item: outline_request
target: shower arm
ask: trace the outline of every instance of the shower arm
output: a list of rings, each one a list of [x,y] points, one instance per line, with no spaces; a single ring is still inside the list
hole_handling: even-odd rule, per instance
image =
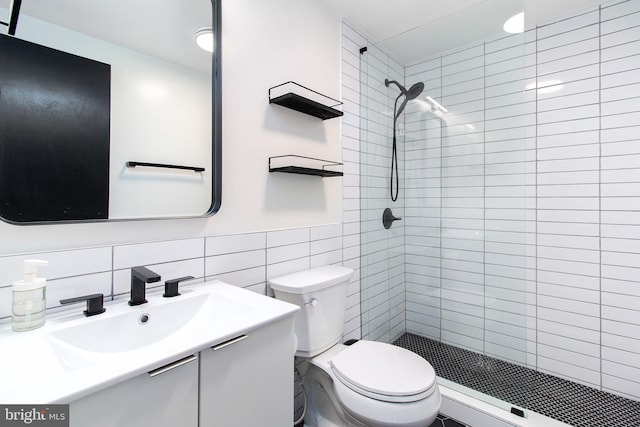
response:
[[[388,87],[392,83],[396,85],[400,91],[402,96],[407,94],[407,90],[398,82],[394,80],[391,80],[385,79],[385,86]]]

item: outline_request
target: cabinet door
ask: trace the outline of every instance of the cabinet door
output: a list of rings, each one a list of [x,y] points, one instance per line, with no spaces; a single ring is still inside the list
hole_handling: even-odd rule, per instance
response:
[[[279,427],[293,425],[293,318],[288,318],[212,347],[201,351],[200,417],[200,427]]]
[[[71,403],[70,408],[70,427],[76,427],[178,427],[197,427],[198,401],[198,360],[196,355],[181,360],[115,385]]]

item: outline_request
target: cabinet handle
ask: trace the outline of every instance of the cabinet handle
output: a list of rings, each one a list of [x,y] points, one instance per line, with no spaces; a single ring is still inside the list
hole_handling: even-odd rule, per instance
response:
[[[153,370],[148,373],[150,377],[154,377],[186,364],[191,362],[197,360],[197,355],[191,355],[173,362],[166,365]]]
[[[241,341],[247,338],[248,338],[248,336],[244,334],[242,335],[241,335],[223,342],[211,347],[213,351],[219,350],[223,348],[231,345]]]

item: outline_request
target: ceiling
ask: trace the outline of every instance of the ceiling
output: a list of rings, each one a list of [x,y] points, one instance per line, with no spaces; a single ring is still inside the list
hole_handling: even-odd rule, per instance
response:
[[[397,0],[393,1],[385,0],[321,0],[329,6],[336,13],[346,17],[349,22],[353,24],[366,34],[371,40],[376,43],[425,24],[453,14],[465,8],[482,2],[484,0]]]
[[[500,33],[504,19],[516,11],[525,10],[525,19],[528,27],[572,11],[597,5],[601,0],[336,0],[307,0],[318,2],[333,14],[341,16],[363,32],[374,43],[381,43],[405,64]],[[196,29],[211,25],[211,1],[206,0],[24,0],[21,12],[69,28],[150,54],[205,70],[210,69],[210,58],[193,46],[193,34]],[[0,7],[8,8],[11,0],[0,0]],[[0,20],[6,19],[0,13]]]
[[[194,32],[203,27],[211,27],[212,21],[211,0],[23,0],[19,16],[27,15],[103,40],[209,73],[211,68],[211,56],[197,47],[194,42]],[[9,9],[10,0],[0,0],[0,8]],[[16,34],[19,38],[21,27],[19,18]],[[8,20],[4,13],[0,13],[0,21]],[[4,34],[7,28],[0,27]]]
[[[502,33],[502,25],[507,18],[520,11],[525,11],[525,24],[527,28],[550,20],[571,12],[600,4],[602,0],[409,0],[321,0],[331,12],[340,15],[366,35],[372,43],[380,44],[392,53],[400,62],[407,64],[453,48],[461,46]]]

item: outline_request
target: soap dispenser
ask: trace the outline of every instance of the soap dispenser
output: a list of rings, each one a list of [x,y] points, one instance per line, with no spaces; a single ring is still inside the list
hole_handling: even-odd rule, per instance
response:
[[[46,280],[40,277],[36,277],[37,267],[49,265],[47,261],[32,259],[24,260],[24,279],[14,282],[13,288],[12,320],[11,325],[13,331],[26,331],[38,328],[44,325],[45,321],[45,315],[46,301],[45,297],[46,287]]]

